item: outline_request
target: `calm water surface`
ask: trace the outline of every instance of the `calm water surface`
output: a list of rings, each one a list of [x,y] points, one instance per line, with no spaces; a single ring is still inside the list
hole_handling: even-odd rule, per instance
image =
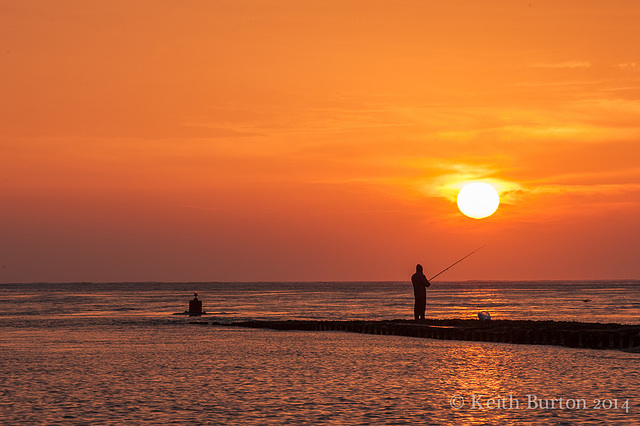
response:
[[[195,289],[214,320],[254,318],[392,319],[412,316],[411,296],[409,284],[378,283],[190,284],[148,284],[76,284],[0,285],[0,421],[5,424],[120,424],[124,423],[179,424],[559,424],[638,424],[640,413],[640,354],[555,347],[448,341],[329,332],[289,332],[192,325],[189,318],[169,314],[184,310]],[[591,283],[450,283],[429,293],[429,317],[472,317],[479,309],[487,309],[496,317],[638,323],[638,282]],[[574,407],[559,407],[559,398]],[[453,404],[464,403],[461,409],[452,409]]]

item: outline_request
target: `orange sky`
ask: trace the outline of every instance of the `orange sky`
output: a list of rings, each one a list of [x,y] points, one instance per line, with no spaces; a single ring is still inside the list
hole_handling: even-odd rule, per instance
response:
[[[485,243],[487,247],[442,276],[443,280],[640,278],[640,3],[633,1],[481,1],[376,0],[70,1],[1,1],[0,7],[0,282],[61,281],[102,281],[407,280],[420,261],[429,276]],[[456,190],[467,180],[486,180],[501,191],[502,205],[492,217],[476,221],[460,214],[455,203]]]

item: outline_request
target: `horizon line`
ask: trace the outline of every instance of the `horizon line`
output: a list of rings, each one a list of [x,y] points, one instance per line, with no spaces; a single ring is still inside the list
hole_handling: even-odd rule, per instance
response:
[[[296,280],[267,280],[245,281],[229,281],[225,280],[207,281],[159,281],[155,280],[137,281],[48,281],[0,282],[0,285],[43,285],[66,284],[319,284],[368,283],[411,283],[410,279],[402,280],[310,280],[306,281]],[[498,279],[436,280],[430,282],[437,283],[461,283],[480,282],[484,283],[489,282],[502,283],[525,282],[565,282],[569,283],[582,282],[587,282],[591,283],[600,282],[633,281],[640,281],[640,278],[608,278],[604,279]]]

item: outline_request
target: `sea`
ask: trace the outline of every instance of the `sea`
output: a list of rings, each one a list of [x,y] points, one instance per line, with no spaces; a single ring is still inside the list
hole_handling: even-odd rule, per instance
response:
[[[385,335],[371,335],[332,331],[279,331],[229,326],[232,322],[251,319],[362,320],[413,319],[413,293],[409,282],[150,283],[56,283],[0,284],[0,424],[94,425],[98,424],[329,425],[565,424],[570,425],[640,425],[640,353],[484,342],[448,341]],[[476,318],[479,311],[488,311],[494,319],[515,319],[640,324],[640,281],[620,281],[435,282],[427,291],[427,318]],[[181,315],[196,290],[207,315],[198,318]]]

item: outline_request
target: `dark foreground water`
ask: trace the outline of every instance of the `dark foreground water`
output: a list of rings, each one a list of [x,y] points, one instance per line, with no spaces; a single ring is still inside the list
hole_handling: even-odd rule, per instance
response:
[[[145,284],[58,284],[0,285],[0,423],[9,424],[374,424],[637,424],[640,417],[640,354],[555,347],[436,340],[328,332],[288,332],[193,325],[190,318],[169,314],[184,310],[195,289],[212,315],[202,319],[223,320],[273,318],[334,319],[388,319],[412,317],[411,293],[409,284],[379,283]],[[430,288],[427,316],[435,318],[471,318],[480,310],[488,310],[495,318],[564,320],[639,323],[640,282],[441,283]]]

